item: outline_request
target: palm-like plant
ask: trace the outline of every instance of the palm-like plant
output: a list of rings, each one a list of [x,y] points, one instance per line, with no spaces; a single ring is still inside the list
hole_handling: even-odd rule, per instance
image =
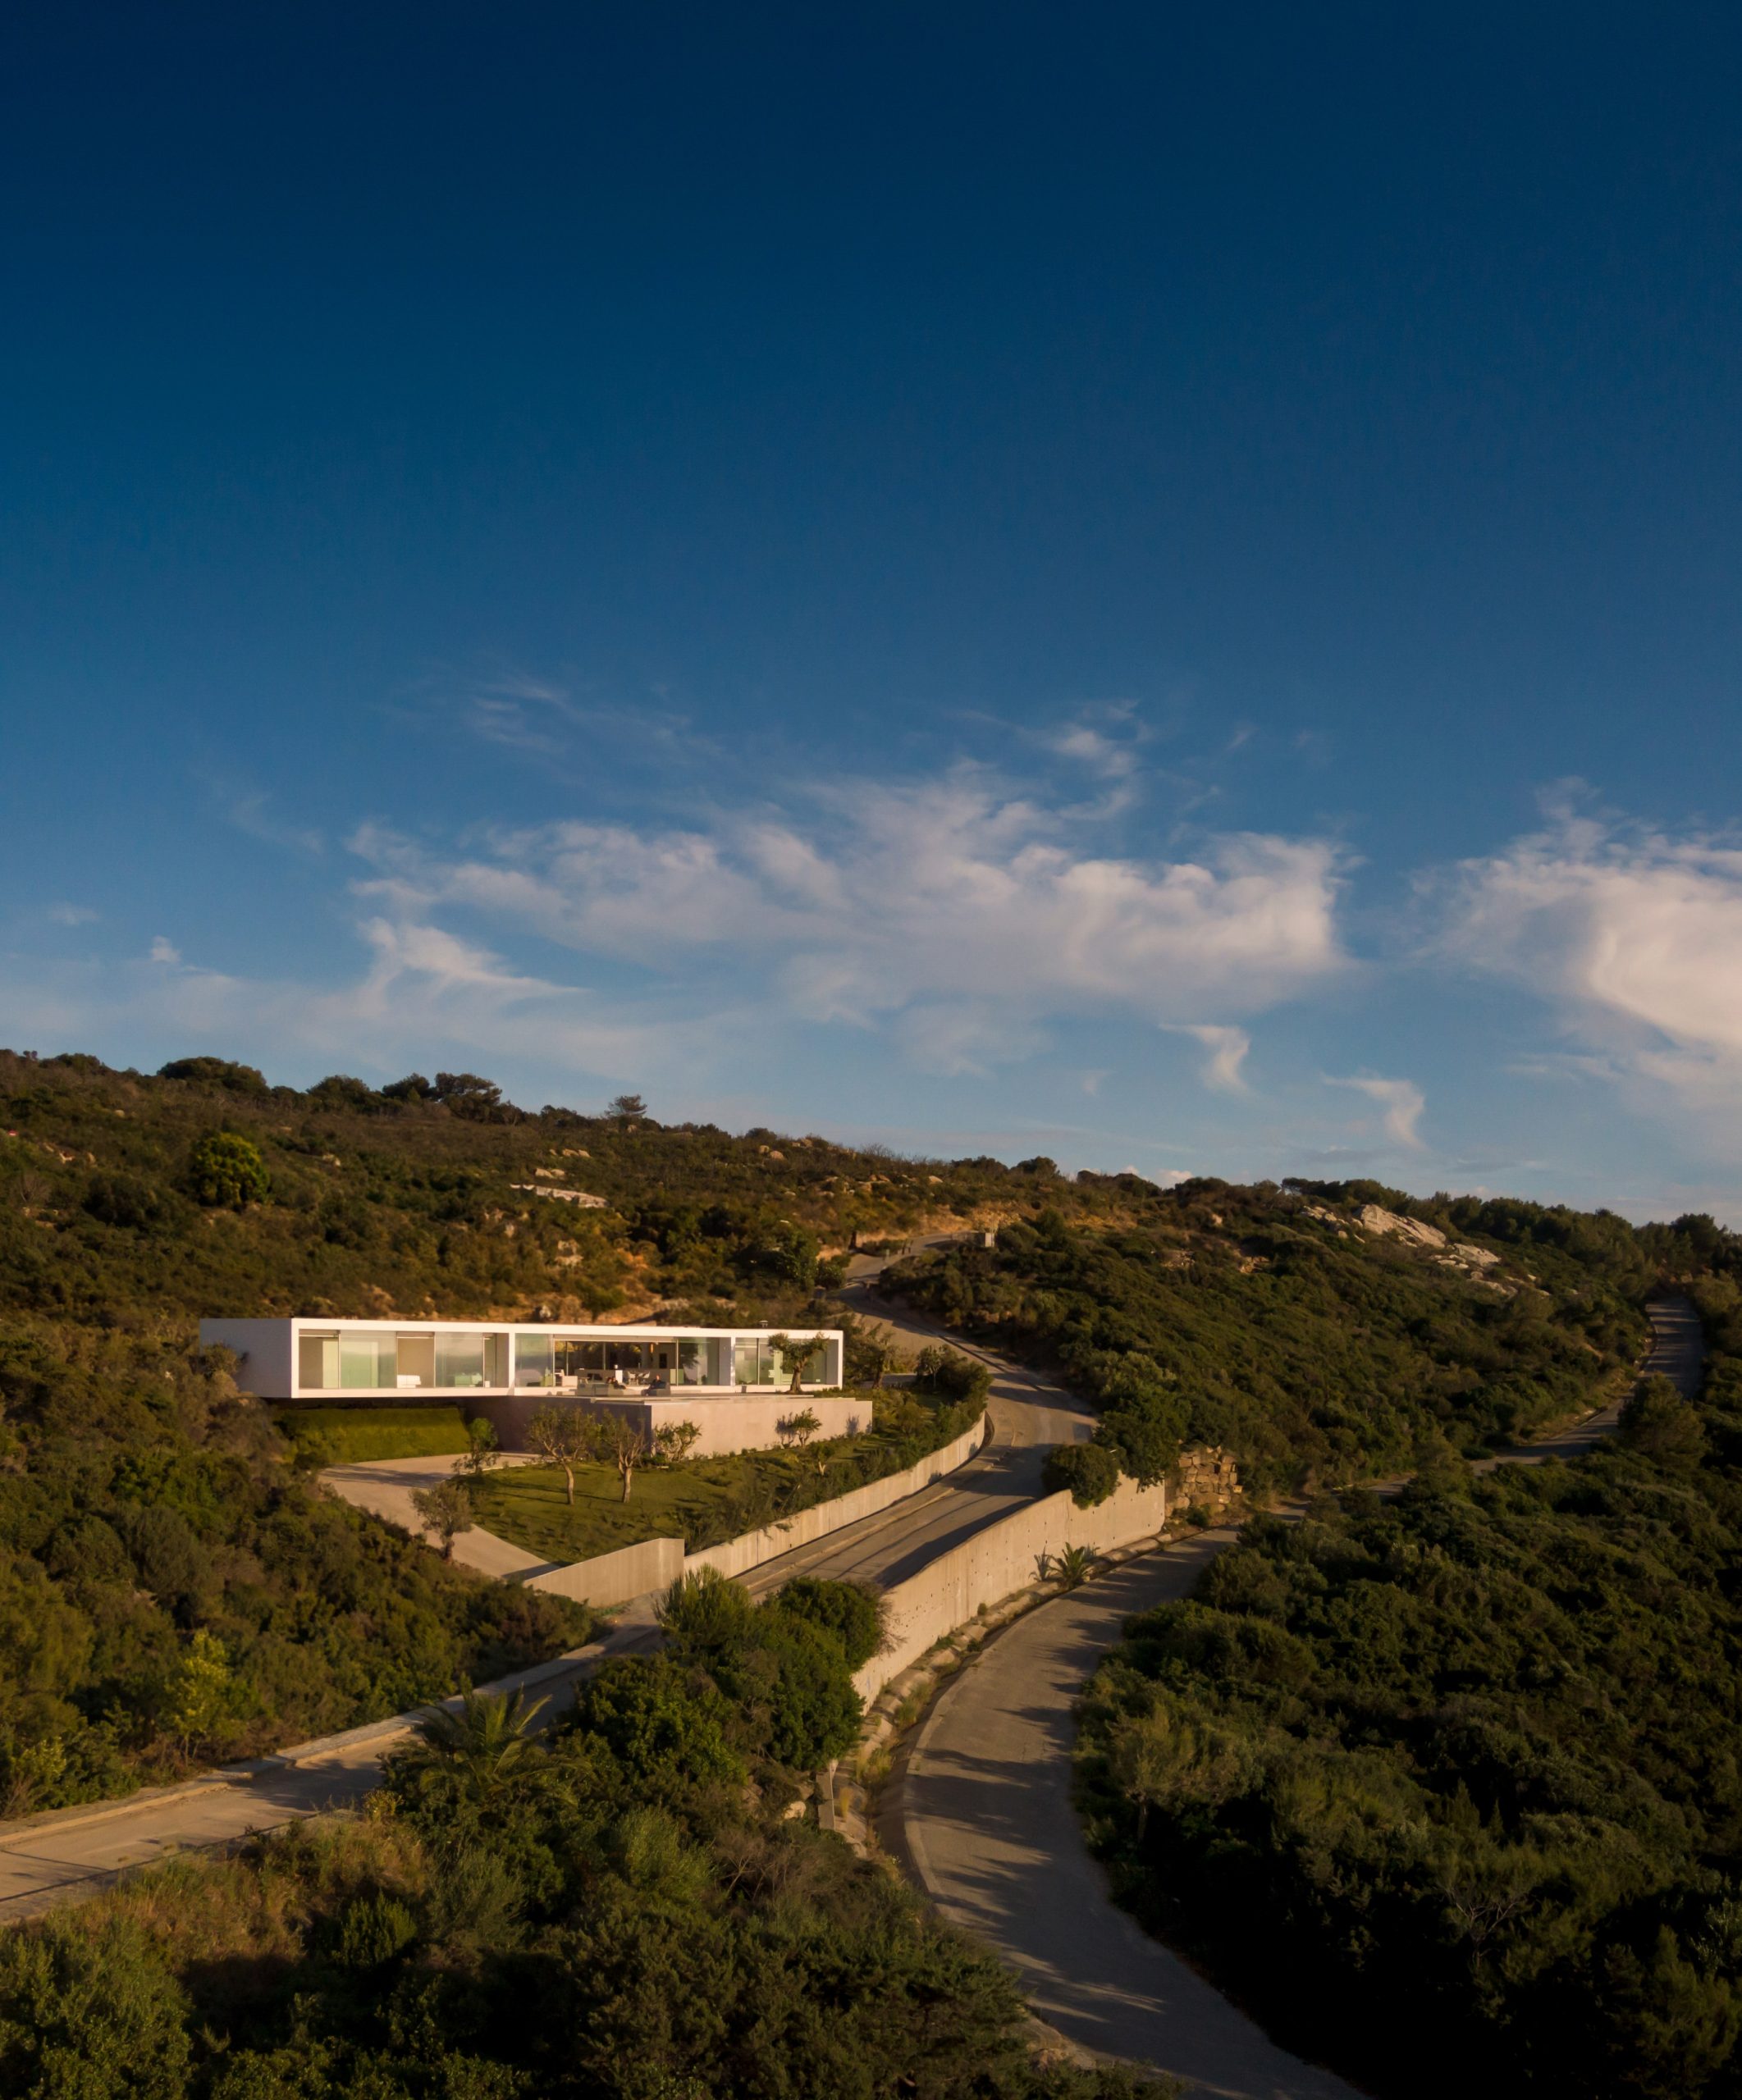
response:
[[[459,1706],[432,1709],[416,1724],[419,1742],[402,1755],[409,1766],[450,1773],[473,1797],[488,1797],[527,1763],[536,1748],[532,1732],[546,1700],[529,1701],[523,1691],[509,1696],[468,1691],[461,1695]]]
[[[1090,1577],[1096,1556],[1093,1548],[1078,1545],[1066,1545],[1056,1556],[1044,1551],[1036,1557],[1036,1573],[1040,1581],[1056,1581],[1062,1591],[1075,1590]]]

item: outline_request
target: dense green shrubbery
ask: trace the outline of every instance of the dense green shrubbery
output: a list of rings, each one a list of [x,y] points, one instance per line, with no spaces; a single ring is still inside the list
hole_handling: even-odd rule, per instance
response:
[[[365,1720],[571,1645],[588,1624],[583,1609],[442,1569],[427,1551],[316,1492],[287,1463],[287,1447],[196,1342],[199,1317],[277,1313],[571,1317],[689,1294],[697,1318],[802,1317],[821,1245],[866,1225],[906,1230],[937,1211],[968,1212],[1012,1180],[994,1161],[944,1172],[824,1144],[552,1110],[526,1116],[476,1075],[442,1074],[378,1091],[340,1075],[302,1093],[217,1057],[177,1060],[156,1078],[111,1071],[84,1055],[43,1061],[0,1053],[0,1814],[80,1801],[184,1767]],[[972,1418],[947,1404],[902,1419],[799,1491],[834,1492],[910,1463]],[[609,1208],[581,1211],[519,1189],[554,1177],[606,1197]]]
[[[659,1300],[689,1302],[716,1320],[727,1307],[748,1316],[801,1315],[812,1287],[839,1280],[821,1251],[859,1234],[906,1232],[994,1207],[1028,1208],[1036,1191],[998,1161],[921,1162],[758,1130],[738,1137],[711,1125],[661,1126],[650,1118],[516,1110],[477,1075],[446,1074],[379,1090],[340,1076],[301,1093],[217,1058],[178,1060],[158,1077],[112,1071],[85,1056],[38,1060],[0,1051],[0,1304],[84,1319],[130,1305],[195,1317],[317,1312],[344,1316],[592,1317]],[[1093,1182],[1054,1186],[1051,1198],[1090,1216],[1130,1204],[1132,1192]],[[541,1180],[601,1195],[607,1208],[584,1210],[535,1192]]]
[[[1048,1454],[1043,1467],[1043,1486],[1049,1494],[1068,1491],[1078,1507],[1086,1508],[1107,1501],[1118,1486],[1122,1468],[1118,1454],[1104,1443],[1090,1443],[1056,1445]]]
[[[967,1246],[892,1271],[889,1283],[936,1315],[1053,1366],[1102,1410],[1098,1436],[1130,1476],[1147,1484],[1165,1476],[1184,1445],[1221,1445],[1236,1454],[1249,1488],[1335,1484],[1415,1466],[1435,1450],[1474,1454],[1588,1406],[1635,1356],[1645,1333],[1637,1301],[1677,1246],[1692,1259],[1692,1240],[1638,1232],[1619,1219],[1438,1198],[1426,1205],[1361,1184],[1297,1190],[1196,1184],[1150,1203],[1139,1222],[1110,1228],[1054,1212],[1002,1229],[994,1249]],[[1435,1252],[1362,1230],[1356,1209],[1380,1196],[1499,1259],[1484,1270],[1451,1266]]]
[[[245,1755],[377,1717],[549,1655],[585,1638],[589,1614],[566,1601],[455,1575],[422,1547],[315,1491],[291,1468],[263,1407],[236,1394],[222,1352],[196,1352],[148,1326],[84,1329],[16,1319],[0,1343],[0,1815],[86,1800],[202,1760]]]
[[[1360,1494],[1318,1503],[1298,1527],[1261,1519],[1207,1570],[1193,1598],[1139,1618],[1094,1682],[1082,1740],[1087,1804],[1126,1900],[1166,1936],[1193,1949],[1296,2045],[1397,2095],[1506,2091],[1573,2099],[1621,2093],[1674,2100],[1730,2100],[1742,2084],[1742,1291],[1722,1278],[1697,1285],[1716,1352],[1697,1408],[1662,1380],[1645,1381],[1616,1442],[1572,1464],[1504,1469],[1478,1481],[1444,1466],[1388,1505]]]
[[[847,1655],[819,1621],[858,1615],[816,1584],[809,1619],[718,1584],[690,1586],[672,1603],[672,1652],[601,1670],[568,1726],[532,1740],[500,1704],[478,1701],[391,1763],[379,1812],[295,1828],[235,1860],[159,1871],[83,1909],[0,1936],[0,2089],[24,2100],[706,2100],[734,2093],[781,2100],[1115,2100],[1143,2091],[1121,2074],[1036,2068],[1017,1989],[1000,1965],[943,1926],[894,1879],[809,1825],[782,1816],[793,1788],[776,1759],[793,1718],[769,1691],[768,1658],[785,1659],[801,1628],[821,1673],[846,1687]]]

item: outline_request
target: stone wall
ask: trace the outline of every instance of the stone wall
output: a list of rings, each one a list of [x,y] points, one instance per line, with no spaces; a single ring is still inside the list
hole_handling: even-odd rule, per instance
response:
[[[1235,1460],[1219,1447],[1201,1447],[1182,1454],[1173,1483],[1176,1506],[1181,1513],[1196,1508],[1215,1516],[1237,1504],[1241,1494]]]

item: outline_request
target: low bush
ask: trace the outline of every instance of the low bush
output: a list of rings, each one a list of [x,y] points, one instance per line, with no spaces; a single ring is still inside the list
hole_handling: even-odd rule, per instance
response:
[[[789,1616],[804,1619],[829,1632],[840,1645],[850,1669],[857,1670],[879,1652],[886,1641],[887,1609],[879,1593],[863,1583],[802,1577],[789,1581],[777,1595],[780,1610]]]
[[[1083,1509],[1105,1502],[1117,1488],[1121,1472],[1117,1454],[1099,1442],[1055,1445],[1048,1454],[1043,1466],[1042,1483],[1048,1494],[1068,1491],[1076,1505]]]
[[[1742,1778],[1735,1755],[1742,1696],[1742,1290],[1723,1279],[1698,1285],[1715,1346],[1702,1399],[1691,1406],[1664,1379],[1644,1381],[1614,1441],[1571,1463],[1504,1468],[1482,1480],[1443,1466],[1387,1504],[1368,1494],[1319,1498],[1297,1525],[1260,1517],[1207,1569],[1192,1597],[1137,1617],[1090,1687],[1080,1748],[1090,1826],[1127,1902],[1216,1974],[1296,2049],[1335,2061],[1367,2090],[1443,2100],[1485,2090],[1557,2100],[1732,2100],[1742,2075]]]

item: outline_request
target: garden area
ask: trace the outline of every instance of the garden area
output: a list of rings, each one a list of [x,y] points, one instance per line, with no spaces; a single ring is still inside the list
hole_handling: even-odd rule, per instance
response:
[[[984,1411],[984,1391],[964,1391],[959,1398],[940,1390],[872,1393],[873,1428],[861,1435],[702,1459],[647,1462],[635,1468],[627,1502],[619,1468],[608,1460],[578,1463],[573,1467],[574,1500],[570,1504],[563,1466],[518,1466],[486,1474],[469,1484],[473,1522],[502,1538],[554,1562],[582,1560],[661,1536],[682,1538],[691,1552],[720,1543],[902,1470],[962,1434]]]

